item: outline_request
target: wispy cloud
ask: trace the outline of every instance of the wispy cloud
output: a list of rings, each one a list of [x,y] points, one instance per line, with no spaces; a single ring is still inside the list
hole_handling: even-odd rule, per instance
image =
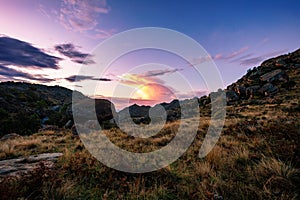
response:
[[[268,58],[278,55],[279,55],[287,51],[288,50],[284,50],[276,51],[272,52],[261,55],[255,55],[255,53],[248,52],[250,48],[249,46],[245,46],[241,48],[240,49],[228,54],[223,53],[217,54],[213,56],[209,55],[205,57],[195,58],[191,61],[191,65],[201,64],[207,62],[214,60],[213,61],[221,60],[224,62],[233,63],[237,63],[240,65],[247,66],[251,66],[256,65]],[[266,38],[265,39],[261,41],[265,43],[269,41],[269,40],[270,39]]]
[[[181,93],[177,94],[177,98],[180,99],[186,99],[196,97],[201,97],[208,94],[209,92],[206,90],[199,90],[197,91],[192,91],[184,93]]]
[[[240,61],[240,65],[248,66],[255,65],[259,63],[264,60],[264,57],[262,56],[256,56],[258,57],[253,57],[248,59],[244,59]]]
[[[249,58],[253,55],[255,55],[253,53],[249,53],[249,54],[244,55],[235,59],[231,60],[230,63],[239,62],[242,60],[248,59]]]
[[[11,68],[4,66],[0,65],[0,76],[4,77],[7,80],[15,80],[19,78],[30,80],[38,81],[39,82],[46,83],[50,82],[55,81],[55,79],[47,78],[46,75],[35,75]]]
[[[225,55],[220,53],[219,54],[213,55],[202,56],[198,58],[195,58],[190,61],[190,66],[195,65],[201,64],[207,62],[215,61],[220,60],[225,58]]]
[[[168,74],[170,74],[174,73],[178,71],[180,71],[183,69],[167,69],[165,70],[152,70],[147,72],[143,74],[143,76],[148,77],[160,76]]]
[[[238,50],[233,52],[224,58],[228,60],[236,57],[242,54],[248,50],[249,48],[249,46],[244,46],[246,47],[242,47],[242,48]]]
[[[103,81],[104,81],[108,82],[113,80],[112,79],[106,78],[96,78],[93,76],[77,75],[73,75],[65,78],[64,79],[70,82],[79,82],[87,80]]]
[[[104,39],[108,38],[117,32],[115,29],[105,30],[106,29],[101,29],[97,28],[96,30],[95,28],[95,32],[91,37],[91,38],[98,39]]]
[[[256,65],[268,58],[276,56],[281,54],[287,51],[288,50],[278,50],[280,51],[276,51],[264,54],[263,55],[253,56],[255,54],[249,54],[248,57],[241,57],[238,59],[234,60],[234,62],[238,62],[241,65],[247,66],[251,66]],[[253,57],[250,57],[251,55]]]
[[[57,45],[54,47],[56,51],[57,51],[61,54],[71,59],[73,62],[81,64],[85,64],[86,65],[96,63],[91,59],[92,55],[91,54],[83,53],[77,50],[75,46],[73,44],[69,43],[65,44],[61,44]]]
[[[21,67],[42,68],[47,68],[58,69],[59,67],[58,62],[63,59],[53,56],[49,55],[46,53],[41,49],[35,47],[29,43],[16,39],[4,36],[5,37],[0,37],[0,64],[5,66],[12,65]]]
[[[271,39],[267,37],[265,38],[264,38],[260,41],[258,45],[261,46],[269,42],[270,40]]]
[[[162,80],[155,77],[148,77],[144,75],[138,74],[131,74],[125,73],[127,74],[123,74],[120,76],[118,76],[119,81],[124,84],[134,86],[139,86],[144,84],[153,83],[165,83]]]
[[[39,3],[37,7],[37,11],[39,12],[43,15],[50,19],[52,17],[50,15],[46,10],[45,6],[43,4]]]
[[[109,13],[110,9],[107,5],[106,0],[63,0],[62,2],[62,6],[61,6],[59,19],[61,23],[66,28],[70,30],[82,32],[91,30],[95,29],[98,24],[99,14],[105,14]]]

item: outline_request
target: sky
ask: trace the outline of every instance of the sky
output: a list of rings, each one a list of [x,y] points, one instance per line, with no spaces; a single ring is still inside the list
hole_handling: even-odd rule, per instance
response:
[[[244,75],[248,69],[258,65],[266,59],[293,51],[300,48],[300,2],[295,0],[260,1],[229,0],[189,0],[185,1],[171,0],[74,0],[34,0],[30,1],[18,0],[0,0],[0,81],[23,81],[51,85],[58,85],[80,91],[91,97],[113,99],[118,110],[132,103],[151,105],[161,102],[168,102],[175,98],[183,99],[206,94],[210,92],[205,82],[190,65],[194,63],[204,63],[208,60],[215,62],[224,83],[224,88]],[[98,45],[118,34],[131,29],[144,27],[157,27],[170,29],[184,34],[196,41],[204,48],[208,55],[204,57],[200,55],[189,60],[184,59],[171,53],[156,49],[144,49],[126,54],[113,61],[104,74],[95,73],[101,66],[101,56],[96,54]],[[97,85],[95,90],[86,90],[89,82]],[[118,49],[118,44],[114,44],[113,49]],[[83,75],[79,71],[89,71]]]

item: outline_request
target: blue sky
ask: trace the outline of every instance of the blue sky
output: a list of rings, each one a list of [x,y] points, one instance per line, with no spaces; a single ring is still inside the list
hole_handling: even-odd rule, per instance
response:
[[[170,0],[90,0],[86,1],[72,0],[38,0],[34,1],[12,0],[8,1],[0,0],[0,42],[1,46],[0,55],[0,80],[5,81],[9,80],[24,81],[54,85],[58,84],[69,88],[74,88],[80,91],[84,81],[92,80],[100,82],[100,90],[93,94],[104,97],[112,96],[111,88],[115,87],[120,84],[121,79],[130,72],[135,63],[151,62],[148,57],[157,57],[155,61],[159,61],[171,65],[175,70],[161,70],[161,76],[150,80],[154,82],[165,78],[172,88],[178,88],[176,81],[172,81],[172,76],[177,73],[182,73],[185,77],[193,77],[193,72],[189,72],[180,60],[166,55],[160,56],[153,52],[138,53],[119,61],[105,77],[81,77],[80,81],[75,81],[73,77],[77,74],[79,69],[90,63],[84,63],[84,58],[93,63],[93,49],[100,43],[113,35],[133,28],[150,27],[158,27],[167,28],[181,32],[194,39],[204,47],[216,64],[222,76],[225,85],[232,83],[242,76],[250,68],[258,65],[265,59],[296,50],[300,45],[300,2],[295,0],[261,1],[255,1],[234,0],[230,1],[220,0],[205,1],[197,0],[182,1]],[[150,88],[145,88],[144,94],[140,91],[134,96],[143,95],[139,99],[151,101]],[[144,71],[140,71],[140,76],[151,73],[158,68],[144,67]],[[27,52],[33,54],[25,60],[19,56]],[[197,91],[199,95],[207,89],[199,87]],[[186,97],[188,92],[179,90],[180,95]],[[32,46],[36,50],[28,52]],[[168,100],[157,96],[158,100]],[[197,80],[190,79],[195,85]],[[149,95],[145,94],[147,89]],[[45,66],[44,58],[47,62]],[[156,91],[159,86],[155,86]]]

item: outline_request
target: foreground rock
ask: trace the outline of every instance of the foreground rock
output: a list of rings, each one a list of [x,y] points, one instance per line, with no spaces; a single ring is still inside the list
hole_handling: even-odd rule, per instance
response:
[[[4,141],[14,139],[19,137],[23,137],[15,133],[10,133],[12,134],[7,134],[1,137],[0,140],[0,141]]]
[[[17,176],[31,172],[38,168],[42,165],[47,168],[52,168],[59,157],[63,155],[62,153],[42,153],[44,154],[33,155],[31,156],[14,159],[4,160],[0,161],[0,179],[1,177],[12,176]]]

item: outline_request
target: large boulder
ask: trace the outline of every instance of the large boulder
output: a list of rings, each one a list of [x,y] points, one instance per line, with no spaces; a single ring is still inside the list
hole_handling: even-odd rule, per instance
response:
[[[76,122],[81,121],[79,122],[84,123],[87,121],[91,120],[95,120],[95,113],[99,123],[100,123],[111,120],[116,114],[115,108],[113,102],[112,104],[109,100],[103,99],[95,99],[85,98],[87,99],[80,100],[74,103],[72,111],[73,115],[76,116]]]
[[[114,104],[108,100],[104,99],[96,99],[95,102],[95,108],[98,121],[101,123],[105,121],[108,121],[114,118],[114,116],[117,116]]]
[[[271,83],[277,81],[281,81],[285,82],[288,81],[288,77],[284,71],[280,69],[278,69],[273,71],[272,71],[265,74],[260,77],[260,80],[263,82],[267,82]]]
[[[278,88],[270,83],[266,83],[266,84],[262,86],[259,90],[259,94],[260,93],[265,96],[269,96],[274,94],[278,92]]]

